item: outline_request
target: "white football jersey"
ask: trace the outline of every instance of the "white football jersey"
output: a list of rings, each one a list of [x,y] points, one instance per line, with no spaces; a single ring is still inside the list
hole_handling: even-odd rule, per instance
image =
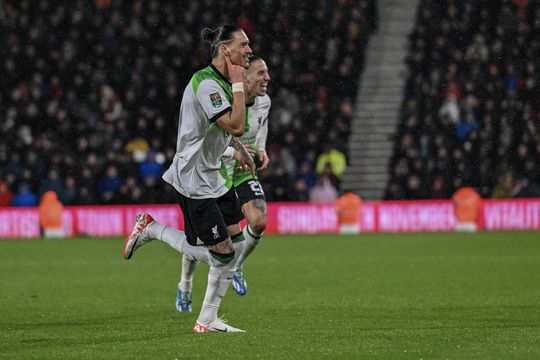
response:
[[[268,118],[271,105],[271,98],[267,95],[256,97],[253,105],[247,107],[247,118],[243,136],[239,138],[240,142],[243,144],[249,144],[258,150],[259,149],[265,149],[268,131]],[[246,174],[239,170],[235,159],[224,159],[227,170],[227,174],[231,177],[235,186],[247,180],[252,179],[250,172]]]
[[[180,193],[186,197],[196,199],[217,198],[225,194],[232,185],[231,181],[222,162],[222,156],[232,137],[215,122],[222,115],[231,110],[232,98],[232,86],[214,66],[210,65],[194,74],[183,95],[180,110],[176,153],[172,163],[163,176],[164,180],[170,184]]]

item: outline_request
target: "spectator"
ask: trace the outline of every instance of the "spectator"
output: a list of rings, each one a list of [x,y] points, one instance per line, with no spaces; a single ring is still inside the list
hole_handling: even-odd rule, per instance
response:
[[[290,200],[296,201],[305,202],[309,201],[309,189],[303,179],[297,179],[294,184],[294,197]]]
[[[60,199],[63,204],[68,205],[72,205],[76,204],[78,199],[77,196],[78,191],[77,186],[76,179],[72,176],[68,176],[65,180],[64,186],[63,189],[63,195],[62,199]]]
[[[325,151],[318,157],[317,162],[316,169],[318,174],[323,173],[327,163],[330,167],[332,172],[337,178],[341,178],[346,169],[347,165],[346,157],[342,152],[338,150],[333,147],[327,147]]]
[[[312,163],[308,161],[304,161],[300,166],[296,174],[295,178],[296,182],[301,181],[308,190],[315,186],[317,181],[317,176],[313,168]]]
[[[338,192],[336,188],[332,184],[330,179],[327,176],[323,175],[319,177],[316,185],[309,191],[309,202],[333,202],[337,200],[338,196]]]
[[[15,197],[13,198],[12,202],[12,206],[19,207],[25,207],[36,206],[38,203],[38,199],[35,193],[32,192],[30,186],[26,183],[21,183],[19,186],[19,190]]]
[[[404,198],[447,197],[461,187],[476,187],[483,197],[509,197],[516,185],[512,179],[523,178],[533,184],[538,181],[540,165],[540,152],[531,153],[531,149],[539,149],[540,127],[532,124],[538,121],[538,74],[536,64],[540,54],[539,22],[540,18],[540,3],[525,1],[487,2],[435,2],[421,0],[416,24],[410,38],[410,49],[407,58],[409,72],[398,133],[390,166],[390,178],[385,196],[389,199]],[[411,127],[410,116],[423,117],[423,121]]]
[[[122,183],[122,179],[119,175],[115,165],[108,166],[104,175],[99,182],[97,191],[99,196],[104,203],[111,203],[114,197],[117,193]]]
[[[457,131],[457,135],[458,139],[463,141],[464,140],[468,137],[469,133],[473,131],[477,131],[479,129],[479,125],[473,114],[467,114],[465,118],[466,119],[462,119],[458,126]]]
[[[46,190],[30,181],[44,178],[54,168],[63,187],[71,175],[78,186],[78,195],[70,200],[80,204],[108,203],[114,199],[103,195],[100,175],[111,166],[121,169],[123,176],[133,176],[147,151],[151,149],[171,161],[167,154],[174,154],[176,117],[183,87],[190,81],[187,76],[207,62],[209,55],[197,36],[201,28],[236,13],[239,5],[245,9],[238,20],[253,36],[254,51],[266,59],[274,77],[275,90],[268,90],[275,103],[270,118],[268,146],[280,146],[286,181],[274,173],[281,167],[276,165],[267,171],[270,177],[280,179],[281,185],[271,189],[267,196],[294,199],[294,175],[306,152],[321,153],[321,145],[338,136],[340,143],[346,144],[352,112],[351,99],[355,99],[358,77],[362,67],[365,46],[376,26],[376,0],[333,2],[276,2],[232,1],[209,5],[205,2],[147,2],[136,0],[128,6],[123,2],[106,0],[95,2],[59,2],[44,0],[34,4],[28,0],[2,2],[1,31],[3,77],[0,81],[0,100],[8,106],[0,106],[0,148],[10,149],[10,154],[2,162],[3,174],[13,174],[16,183],[27,182],[35,190]],[[173,201],[164,182],[148,182],[146,176],[136,176],[137,184],[125,192],[143,202],[151,199],[137,194],[149,191],[159,193],[161,199]],[[153,163],[150,176],[156,177],[158,167]],[[187,62],[182,54],[195,54]],[[65,162],[60,154],[72,157]]]
[[[322,173],[318,176],[322,176],[326,177],[335,188],[338,189],[340,188],[340,179],[335,175],[332,167],[330,163],[325,163],[324,166]]]
[[[265,194],[271,194],[270,197],[272,201],[292,201],[293,199],[292,193],[287,189],[290,189],[290,179],[284,168],[282,166],[278,166],[270,177],[265,177],[264,183],[261,178],[261,182],[263,185],[265,190]]]
[[[6,207],[11,206],[14,195],[10,190],[6,182],[4,181],[0,181],[0,207]]]
[[[55,169],[50,169],[45,180],[41,184],[39,188],[38,195],[41,196],[48,191],[52,191],[60,197],[63,197],[63,185],[62,181],[59,177],[58,171],[54,170]]]
[[[452,125],[457,125],[460,117],[460,109],[457,101],[456,96],[452,95],[452,96],[445,97],[445,99],[439,111],[439,116],[442,118],[446,117]]]
[[[150,179],[154,180],[154,182],[161,178],[163,172],[163,168],[162,164],[157,161],[155,152],[149,152],[146,160],[140,163],[139,168],[139,174],[144,184]]]
[[[517,180],[511,193],[512,197],[517,198],[536,198],[540,197],[540,186],[526,178],[522,178]]]

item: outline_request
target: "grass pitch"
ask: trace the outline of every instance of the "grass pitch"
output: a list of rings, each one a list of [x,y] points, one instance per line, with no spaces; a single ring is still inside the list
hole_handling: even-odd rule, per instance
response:
[[[336,359],[540,359],[540,233],[483,233],[474,234],[371,235],[351,236],[267,236],[245,266],[249,286],[247,296],[239,297],[230,289],[222,304],[221,313],[233,325],[247,330],[247,334],[193,334],[192,329],[201,305],[206,284],[207,266],[202,264],[195,275],[193,313],[183,314],[176,311],[174,305],[180,269],[180,255],[163,243],[151,243],[138,250],[130,261],[122,260],[122,239],[91,239],[0,241],[0,358],[27,359],[121,359],[235,359],[239,358]]]

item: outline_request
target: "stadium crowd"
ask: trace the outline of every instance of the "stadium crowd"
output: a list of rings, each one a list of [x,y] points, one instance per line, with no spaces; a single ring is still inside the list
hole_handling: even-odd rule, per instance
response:
[[[376,24],[375,0],[295,1],[266,0],[257,2],[250,0],[209,3],[197,1],[164,2],[111,0],[59,2],[48,0],[5,0],[0,8],[0,45],[2,49],[0,87],[0,205],[34,205],[45,191],[54,190],[64,204],[158,203],[175,202],[174,194],[160,178],[175,153],[177,118],[181,96],[192,72],[207,65],[209,54],[198,34],[203,27],[233,22],[242,27],[250,38],[255,53],[267,61],[272,77],[269,93],[273,101],[267,145],[271,167],[260,175],[270,201],[307,200],[311,189],[338,187],[343,168],[353,104],[366,43]],[[337,171],[327,164],[337,164]]]
[[[407,199],[448,198],[461,186],[475,187],[483,197],[527,197],[540,196],[540,105],[540,2],[525,0],[485,1],[470,0],[441,2],[422,0],[419,8],[416,25],[410,37],[410,48],[408,56],[409,74],[390,171],[391,175],[385,194],[385,199]]]

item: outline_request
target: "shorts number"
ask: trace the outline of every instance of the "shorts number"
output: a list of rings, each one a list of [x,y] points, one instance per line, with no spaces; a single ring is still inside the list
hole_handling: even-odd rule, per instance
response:
[[[248,183],[251,188],[252,192],[257,196],[264,196],[264,193],[261,186],[259,182],[254,180],[252,180],[248,182]]]

